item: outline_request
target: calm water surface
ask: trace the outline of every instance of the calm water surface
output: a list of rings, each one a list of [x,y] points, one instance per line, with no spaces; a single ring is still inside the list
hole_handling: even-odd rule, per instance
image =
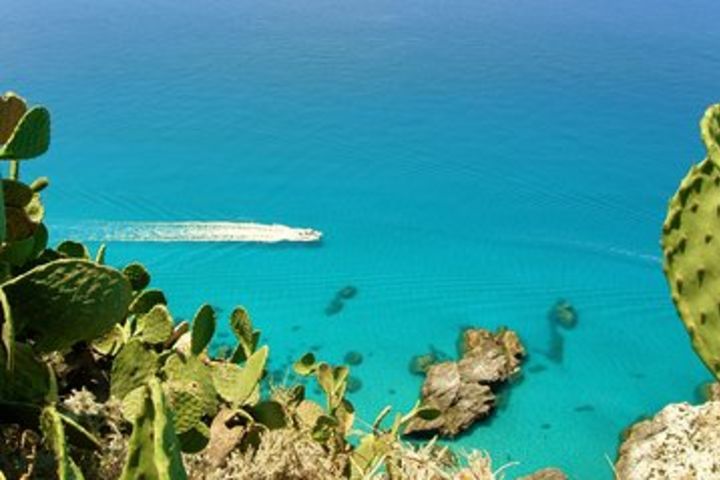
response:
[[[176,316],[186,319],[205,300],[228,312],[237,303],[246,305],[272,348],[272,370],[285,370],[291,360],[313,347],[323,359],[339,363],[348,350],[360,350],[366,359],[354,372],[364,387],[352,397],[367,422],[388,402],[405,409],[414,402],[422,379],[407,372],[408,359],[433,347],[452,355],[461,326],[509,326],[519,331],[531,352],[523,380],[512,388],[497,416],[454,443],[491,452],[497,464],[520,462],[508,471],[510,478],[549,464],[564,467],[575,479],[610,479],[619,431],[634,419],[672,401],[693,400],[695,385],[709,377],[692,351],[670,303],[659,263],[658,235],[666,202],[691,162],[703,157],[696,124],[706,105],[720,100],[719,2],[712,0],[504,0],[188,1],[0,0],[5,13],[1,35],[0,88],[16,90],[54,110],[52,153],[23,169],[26,175],[48,174],[54,182],[47,195],[49,222],[59,240],[64,229],[88,222],[248,220],[314,227],[326,233],[322,245],[313,247],[228,244],[110,244],[109,261],[118,264],[141,258],[154,272],[154,284],[165,288]],[[571,300],[581,314],[578,328],[564,334],[564,361],[555,363],[543,356],[549,342],[546,312],[559,297]],[[336,316],[324,313],[337,289],[354,284],[359,292]]]

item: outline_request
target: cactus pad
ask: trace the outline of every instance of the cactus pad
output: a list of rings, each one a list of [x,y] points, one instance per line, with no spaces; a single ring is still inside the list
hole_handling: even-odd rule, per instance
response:
[[[39,404],[43,402],[51,389],[50,373],[46,364],[36,358],[29,345],[17,342],[14,345],[14,367],[12,371],[7,368],[5,356],[0,354],[0,399],[8,401],[23,402]]]
[[[2,179],[3,199],[5,206],[23,208],[29,204],[33,197],[34,193],[30,186],[18,181],[6,179]]]
[[[195,392],[202,404],[204,414],[211,416],[216,415],[218,404],[217,393],[213,383],[210,367],[196,357],[192,356],[185,358],[179,354],[173,353],[167,359],[162,371],[167,383],[172,385],[177,389],[181,385],[185,385],[185,389]]]
[[[128,265],[123,269],[123,273],[131,283],[133,290],[138,291],[144,290],[150,283],[151,279],[150,275],[144,266],[139,263],[135,262]]]
[[[233,331],[238,340],[238,346],[232,356],[232,362],[237,363],[241,362],[250,357],[257,347],[260,336],[260,332],[253,329],[253,326],[250,317],[245,308],[241,307],[236,307],[231,314],[230,319],[230,324]]]
[[[143,291],[137,295],[130,305],[129,309],[130,313],[137,315],[144,314],[150,311],[155,305],[167,305],[167,300],[164,294],[161,290],[153,289]]]
[[[136,388],[144,384],[155,376],[158,365],[158,359],[157,354],[144,346],[140,340],[136,339],[131,339],[120,351],[114,361],[111,372],[111,386],[110,391],[112,395],[119,399],[123,399],[126,395]]]
[[[213,364],[212,369],[213,382],[217,391],[223,399],[232,405],[238,407],[247,402],[254,392],[258,389],[259,383],[262,378],[268,355],[268,347],[266,346],[257,351],[249,358],[244,367],[240,367],[235,364],[220,362]]]
[[[173,332],[173,320],[166,306],[160,304],[154,306],[149,312],[143,315],[138,319],[136,335],[144,342],[151,344],[160,344],[165,342],[169,339]]]
[[[214,334],[216,323],[215,313],[212,307],[207,304],[203,304],[195,315],[192,323],[191,338],[191,351],[193,355],[198,355],[206,349],[210,342]]]
[[[70,457],[65,439],[65,434],[61,417],[53,405],[44,408],[40,417],[40,424],[44,439],[55,458],[56,470],[58,480],[83,480],[84,478],[80,470]]]
[[[174,414],[176,433],[183,433],[188,431],[195,427],[201,420],[205,413],[205,407],[202,401],[202,394],[200,385],[196,382],[184,383],[186,382],[170,382],[164,384],[166,394]]]
[[[708,152],[708,157],[720,166],[720,104],[716,104],[708,108],[701,122],[701,136]]]
[[[70,240],[66,240],[59,244],[56,250],[60,253],[69,258],[86,259],[84,260],[90,259],[90,255],[89,251],[85,245],[79,242],[72,241]]]
[[[183,467],[179,442],[175,432],[172,419],[161,386],[157,379],[152,379],[147,387],[142,409],[133,425],[133,430],[128,445],[128,455],[120,480],[152,479],[157,480],[185,480],[187,475]]]
[[[34,335],[36,349],[41,352],[65,349],[80,341],[91,340],[100,336],[124,319],[131,299],[130,284],[118,271],[83,260],[65,259],[54,261],[37,267],[1,285],[6,296],[16,333],[26,329]]]
[[[0,150],[0,159],[28,159],[36,157],[46,152],[49,146],[50,138],[50,115],[48,110],[43,107],[33,107],[24,114],[14,129],[7,141]]]
[[[26,101],[12,92],[8,92],[0,98],[0,145],[7,142],[20,120],[27,110]]]
[[[720,138],[720,105],[709,109],[701,124],[703,139],[711,157],[692,167],[669,204],[667,217],[663,226],[662,243],[664,258],[664,269],[676,308],[688,331],[694,348],[707,367],[720,379],[720,302],[717,295],[720,290],[720,212],[720,160],[717,143]]]

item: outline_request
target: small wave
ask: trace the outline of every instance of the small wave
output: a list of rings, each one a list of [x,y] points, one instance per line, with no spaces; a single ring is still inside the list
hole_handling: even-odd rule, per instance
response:
[[[56,224],[52,226],[61,237],[84,241],[113,242],[239,242],[262,243],[296,242],[303,243],[321,241],[322,232],[309,228],[297,228],[279,224],[263,224],[251,222],[209,221],[187,221],[185,222],[87,222],[68,224]]]

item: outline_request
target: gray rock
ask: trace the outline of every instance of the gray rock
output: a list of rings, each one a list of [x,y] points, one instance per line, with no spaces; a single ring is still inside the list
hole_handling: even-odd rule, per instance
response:
[[[720,480],[720,401],[710,401],[698,406],[692,406],[686,403],[671,404],[667,406],[651,419],[639,422],[632,427],[620,448],[616,468],[616,479],[621,480],[699,479],[706,480]]]

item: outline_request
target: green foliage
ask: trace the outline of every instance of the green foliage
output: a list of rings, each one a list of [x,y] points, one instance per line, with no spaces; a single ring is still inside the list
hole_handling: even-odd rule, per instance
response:
[[[217,391],[224,400],[234,407],[239,407],[248,402],[254,392],[259,392],[259,383],[262,378],[269,352],[268,346],[264,346],[250,356],[243,368],[231,363],[219,362],[214,364],[212,368],[212,376],[215,387]]]
[[[232,312],[230,318],[230,324],[233,332],[238,340],[238,345],[231,358],[231,362],[238,363],[243,361],[251,356],[257,347],[260,338],[261,332],[254,329],[251,319],[245,308],[238,306]]]
[[[48,366],[35,355],[29,345],[16,342],[14,346],[14,367],[11,371],[7,366],[5,356],[0,355],[0,399],[7,401],[32,403],[37,404],[43,403],[50,392],[51,388],[50,372]]]
[[[167,300],[164,294],[161,290],[153,289],[143,291],[136,296],[129,307],[129,312],[136,315],[144,314],[150,311],[155,305],[167,305]]]
[[[214,310],[209,304],[203,304],[195,315],[192,325],[191,336],[191,351],[193,355],[200,355],[208,346],[214,334],[216,325],[216,319]]]
[[[50,138],[50,115],[48,110],[43,107],[33,107],[24,114],[5,143],[0,149],[0,159],[9,159],[22,160],[34,158],[46,152],[49,146]]]
[[[133,425],[133,430],[129,442],[127,460],[123,471],[120,480],[135,480],[142,479],[165,480],[182,480],[188,478],[182,463],[180,444],[174,429],[173,420],[160,384],[157,379],[153,379],[148,382],[142,408]]]
[[[151,276],[143,265],[134,261],[123,269],[123,274],[127,277],[134,291],[140,291],[145,289],[150,284]]]
[[[137,324],[135,335],[145,343],[156,345],[165,343],[169,340],[173,332],[173,321],[169,311],[165,305],[159,304],[151,308],[149,312],[139,317]]]
[[[38,351],[43,352],[65,349],[80,341],[92,340],[107,332],[116,324],[124,319],[131,297],[130,286],[125,277],[115,270],[88,261],[71,259],[61,259],[37,267],[0,285],[5,295],[12,319],[4,319],[11,322],[16,335],[24,331],[31,335]]]
[[[88,260],[90,259],[90,255],[89,251],[85,245],[81,243],[69,240],[67,240],[60,243],[57,248],[57,252],[63,255],[68,258],[72,258]]]
[[[69,454],[65,439],[65,434],[61,417],[53,405],[49,405],[43,409],[40,421],[41,429],[43,433],[45,441],[55,457],[56,471],[58,480],[83,480],[84,478],[81,471],[73,461]]]
[[[113,362],[111,373],[111,382],[110,391],[112,395],[119,399],[123,399],[128,393],[145,384],[153,378],[158,368],[158,355],[147,347],[138,339],[131,339],[122,348]]]
[[[720,379],[720,301],[716,293],[720,291],[720,225],[717,220],[720,215],[720,153],[717,146],[720,136],[720,104],[710,108],[701,122],[702,136],[710,157],[692,167],[669,204],[667,217],[663,225],[662,244],[664,259],[664,269],[676,308],[690,335],[694,349],[716,378]]]

